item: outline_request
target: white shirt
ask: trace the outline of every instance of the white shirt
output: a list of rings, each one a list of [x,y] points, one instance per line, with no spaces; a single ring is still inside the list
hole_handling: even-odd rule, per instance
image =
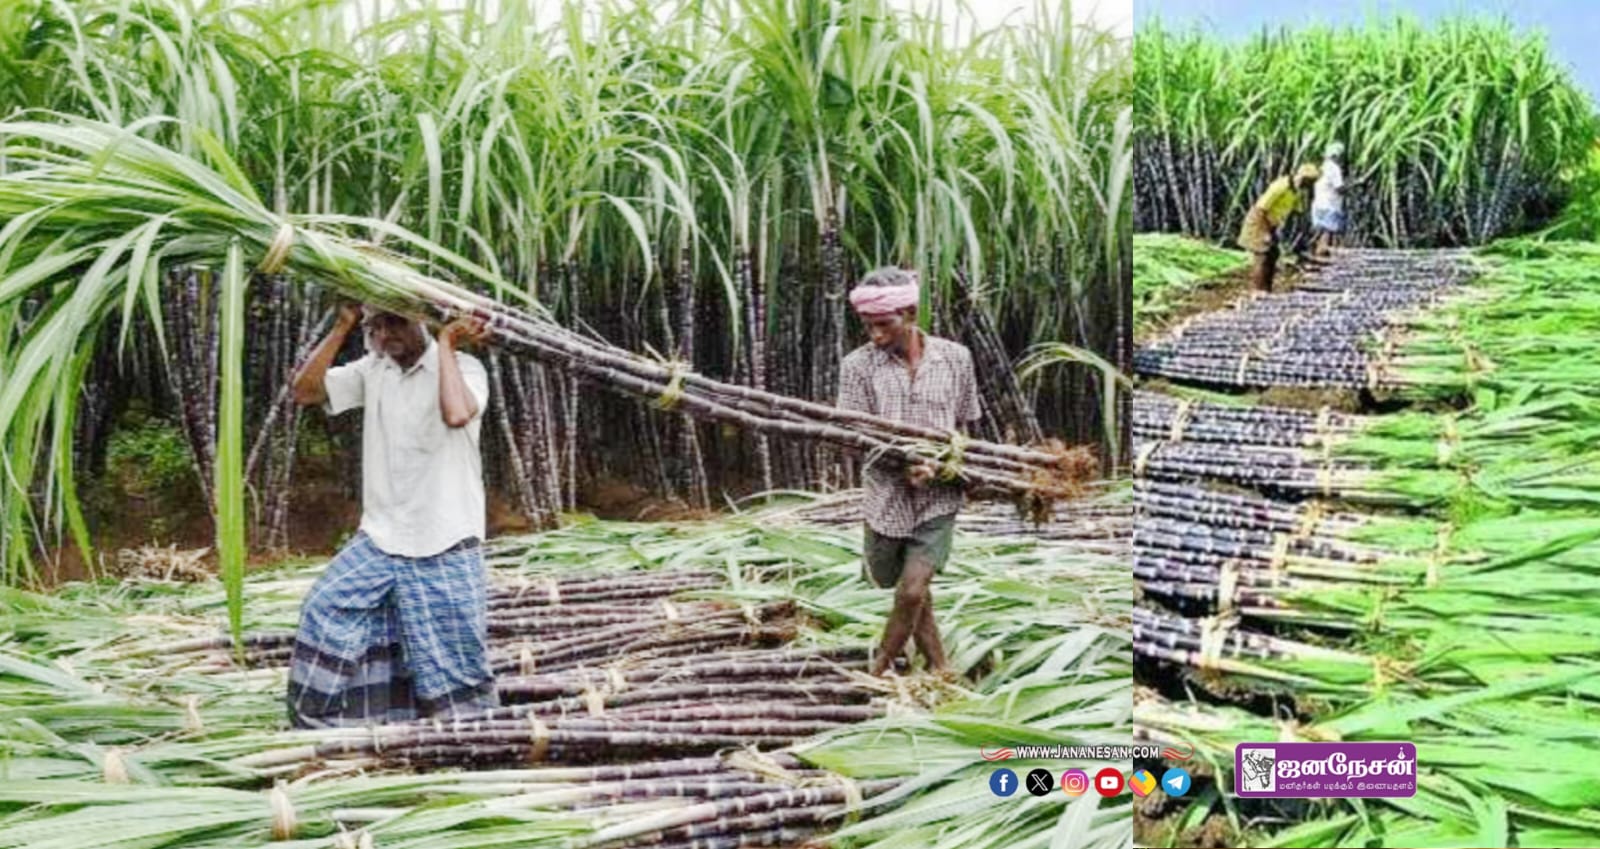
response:
[[[330,369],[325,375],[326,411],[333,415],[358,407],[363,407],[363,493],[361,527],[380,550],[393,555],[424,557],[443,552],[468,537],[485,537],[486,511],[479,437],[489,393],[487,373],[479,360],[457,352],[456,357],[464,381],[479,409],[469,423],[457,429],[444,423],[440,405],[438,344],[430,338],[424,355],[406,372],[382,353],[371,352],[352,363]]]
[[[1342,191],[1344,184],[1342,169],[1332,158],[1323,160],[1318,180],[1314,183],[1312,210],[1317,211],[1342,212]]]

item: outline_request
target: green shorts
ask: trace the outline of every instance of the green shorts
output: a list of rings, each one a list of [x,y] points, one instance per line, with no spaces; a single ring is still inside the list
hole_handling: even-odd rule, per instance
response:
[[[875,586],[883,588],[896,586],[903,574],[905,563],[914,558],[930,562],[935,573],[941,571],[950,556],[956,515],[951,514],[927,520],[914,528],[910,538],[891,537],[878,534],[869,526],[864,527],[864,543],[863,576]]]

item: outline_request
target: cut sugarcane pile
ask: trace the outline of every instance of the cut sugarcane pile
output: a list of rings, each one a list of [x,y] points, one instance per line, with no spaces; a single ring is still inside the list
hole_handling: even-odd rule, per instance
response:
[[[1473,273],[1467,254],[1460,251],[1414,251],[1396,252],[1340,250],[1335,263],[1309,272],[1294,291],[1248,297],[1228,310],[1197,316],[1135,353],[1135,370],[1139,375],[1234,387],[1394,388],[1397,363],[1393,345],[1384,335],[1404,313],[1424,307],[1456,287]]]
[[[1466,411],[1441,413],[1418,409],[1367,415],[1246,405],[1176,385],[1177,398],[1143,391],[1135,395],[1136,460],[1134,570],[1143,605],[1134,614],[1135,654],[1143,662],[1135,715],[1144,740],[1200,749],[1207,773],[1225,788],[1232,780],[1232,746],[1238,742],[1294,739],[1411,740],[1419,743],[1420,787],[1416,802],[1348,809],[1246,804],[1240,841],[1273,845],[1593,845],[1600,836],[1600,798],[1590,779],[1600,746],[1560,729],[1600,719],[1600,667],[1596,667],[1600,532],[1590,508],[1600,463],[1584,425],[1594,405],[1588,387],[1570,379],[1554,381],[1547,353],[1559,337],[1508,339],[1496,315],[1515,314],[1531,289],[1514,266],[1494,270],[1495,283],[1460,279],[1460,259],[1417,253],[1380,256],[1340,252],[1338,264],[1300,290],[1311,297],[1333,292],[1344,315],[1352,283],[1339,266],[1392,267],[1416,300],[1373,297],[1362,329],[1407,327],[1396,356],[1348,341],[1343,319],[1322,324],[1328,359],[1352,379],[1303,381],[1320,368],[1312,335],[1274,353],[1280,365],[1302,356],[1305,369],[1268,369],[1238,382],[1175,369],[1168,379],[1231,386],[1406,387],[1400,396],[1464,402],[1462,387],[1480,387]],[[1496,763],[1549,753],[1552,773],[1497,771]],[[1492,350],[1493,371],[1483,371],[1474,351]],[[1226,351],[1230,334],[1218,325],[1210,338]],[[1480,819],[1478,832],[1460,826],[1463,810]],[[1514,746],[1475,746],[1502,733]],[[1356,365],[1385,379],[1362,385]],[[1531,781],[1550,790],[1530,798]]]
[[[511,666],[498,679],[504,706],[475,719],[312,731],[284,731],[284,667],[269,652],[280,648],[320,567],[256,574],[246,583],[249,642],[244,666],[217,642],[226,596],[215,584],[150,581],[0,597],[13,638],[0,652],[0,728],[7,740],[7,781],[0,782],[0,847],[47,849],[124,846],[192,849],[266,845],[280,835],[302,849],[515,845],[538,849],[787,846],[839,835],[863,847],[951,844],[999,849],[1066,828],[1087,846],[1125,842],[1133,809],[1126,799],[1077,803],[1061,794],[1025,808],[952,806],[988,775],[974,752],[1007,736],[1096,745],[1129,742],[1128,553],[1021,537],[958,536],[955,554],[934,589],[952,663],[970,676],[955,686],[912,672],[884,682],[861,674],[891,599],[860,578],[859,530],[791,526],[777,506],[733,521],[676,525],[594,522],[486,545],[498,642]],[[769,647],[739,642],[684,652],[654,639],[719,615],[749,629],[748,612],[791,633]],[[573,639],[621,626],[597,652]],[[539,652],[565,646],[576,653],[559,663],[543,663]],[[1051,761],[1015,765],[1056,769],[1093,764]],[[524,638],[535,646],[530,668],[522,667]]]

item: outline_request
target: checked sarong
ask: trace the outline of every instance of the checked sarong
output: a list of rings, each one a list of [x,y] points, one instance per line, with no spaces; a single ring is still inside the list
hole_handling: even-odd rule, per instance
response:
[[[477,539],[470,539],[434,556],[418,558],[391,555],[380,551],[363,531],[342,549],[310,591],[303,606],[291,662],[287,699],[290,722],[296,727],[325,727],[401,721],[434,715],[476,712],[498,704],[486,646],[486,573]]]

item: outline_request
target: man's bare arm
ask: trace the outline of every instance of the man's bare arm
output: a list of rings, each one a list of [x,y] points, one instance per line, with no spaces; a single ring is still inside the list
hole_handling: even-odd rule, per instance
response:
[[[325,377],[335,357],[344,344],[350,332],[359,325],[361,318],[360,306],[352,304],[341,305],[335,324],[313,352],[309,360],[297,370],[293,379],[293,396],[296,403],[302,406],[313,406],[325,403],[328,399],[325,383]]]
[[[460,369],[460,365],[455,355],[455,348],[459,338],[481,343],[488,335],[481,320],[470,318],[462,318],[452,322],[441,330],[437,339],[439,346],[440,398],[441,415],[445,423],[452,428],[459,428],[468,424],[478,412],[477,401],[466,384]]]

